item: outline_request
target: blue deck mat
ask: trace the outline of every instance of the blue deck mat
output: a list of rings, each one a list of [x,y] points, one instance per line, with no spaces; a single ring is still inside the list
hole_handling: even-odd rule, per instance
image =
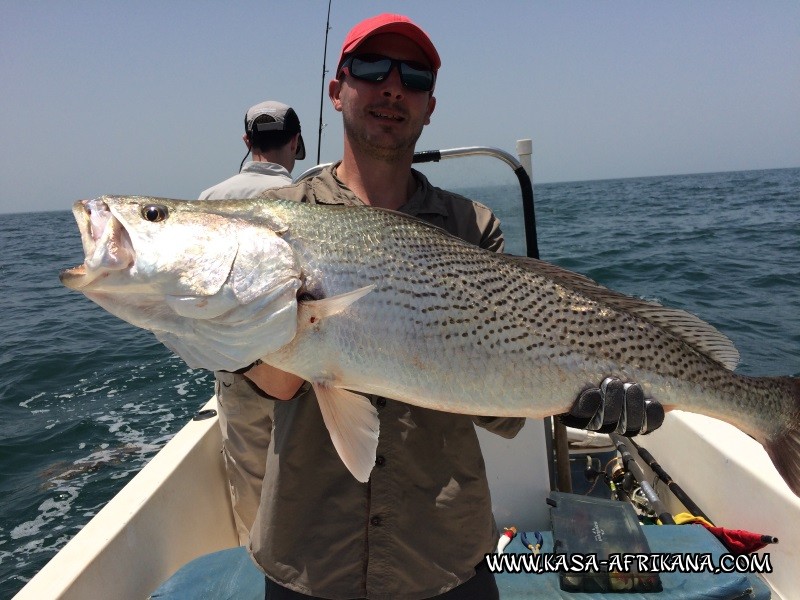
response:
[[[768,600],[771,596],[768,587],[755,575],[700,573],[660,573],[663,591],[650,593],[571,593],[560,590],[558,574],[506,573],[496,575],[501,600],[518,600],[536,598],[591,600],[603,598],[617,598],[621,600],[692,599],[717,600]],[[184,566],[152,594],[151,598],[162,600],[222,600],[226,599],[249,600],[264,600],[264,578],[242,546],[203,556]],[[664,525],[644,527],[651,553],[710,553],[716,565],[727,549],[701,525]],[[506,548],[505,553],[527,553],[518,536]],[[552,552],[552,537],[550,532],[542,532],[544,541],[543,552]]]
[[[254,564],[245,548],[241,546],[204,555],[190,562],[182,567],[149,597],[155,600],[265,600],[265,586],[264,575]]]

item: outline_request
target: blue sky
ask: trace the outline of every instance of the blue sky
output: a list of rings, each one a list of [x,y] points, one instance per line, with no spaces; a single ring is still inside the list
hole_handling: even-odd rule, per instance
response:
[[[436,89],[438,105],[417,149],[491,145],[513,152],[517,138],[533,138],[535,183],[800,166],[800,3],[794,1],[561,1],[481,2],[466,0],[381,1],[333,0],[327,64],[335,63],[345,33],[360,19],[385,11],[410,15],[430,34],[444,61]],[[141,0],[136,2],[0,0],[0,213],[68,209],[74,200],[112,192],[195,199],[201,190],[235,173],[245,150],[241,137],[245,109],[266,98],[293,104],[302,120],[309,158],[296,166],[295,174],[315,164],[327,0],[235,2]],[[322,162],[338,159],[341,152],[341,122],[324,97]]]

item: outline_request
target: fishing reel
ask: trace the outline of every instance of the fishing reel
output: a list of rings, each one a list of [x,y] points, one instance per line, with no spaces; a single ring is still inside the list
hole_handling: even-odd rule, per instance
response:
[[[613,494],[616,499],[630,502],[639,516],[645,517],[654,520],[657,516],[643,490],[641,486],[630,471],[626,469],[622,457],[616,456],[607,463],[605,471],[605,475],[608,481]]]
[[[629,489],[630,483],[625,477],[625,470],[622,461],[617,457],[613,458],[603,467],[599,458],[590,455],[586,455],[586,464],[584,470],[584,477],[590,483],[595,484],[600,478],[611,488],[623,486],[624,488]]]

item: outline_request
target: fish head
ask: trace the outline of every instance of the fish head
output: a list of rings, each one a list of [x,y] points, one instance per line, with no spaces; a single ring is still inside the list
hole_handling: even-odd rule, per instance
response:
[[[216,215],[198,213],[177,207],[173,201],[150,198],[105,197],[76,202],[72,209],[80,231],[85,258],[83,265],[62,272],[61,279],[66,286],[79,291],[115,293],[156,292],[174,296],[212,296],[222,288],[232,268],[237,250],[236,240],[229,237],[230,223]]]
[[[245,220],[242,213],[249,214],[250,201],[220,203],[219,209],[211,202],[167,200],[158,198],[105,196],[75,203],[72,210],[79,227],[85,258],[82,265],[60,272],[62,284],[80,292],[116,316],[150,331],[194,368],[237,370],[290,342],[296,331],[297,291],[302,283],[296,257],[273,223],[251,218]]]

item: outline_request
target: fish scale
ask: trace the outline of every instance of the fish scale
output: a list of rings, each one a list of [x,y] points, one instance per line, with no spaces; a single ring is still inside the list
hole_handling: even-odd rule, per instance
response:
[[[738,356],[729,339],[693,315],[619,294],[584,277],[538,260],[504,256],[475,247],[422,221],[390,211],[365,207],[324,206],[282,201],[243,201],[189,202],[150,198],[102,198],[74,208],[90,263],[62,274],[64,284],[82,291],[119,316],[153,331],[192,366],[213,369],[243,368],[254,357],[312,382],[336,449],[360,481],[369,476],[378,434],[374,408],[359,394],[377,394],[431,409],[475,415],[541,417],[566,412],[580,392],[610,376],[638,383],[668,409],[678,408],[726,420],[760,441],[793,491],[800,492],[800,385],[795,377],[752,378],[733,373]],[[197,281],[196,290],[217,289],[202,282],[211,275],[224,284],[214,296],[179,298],[185,287],[172,285],[171,280]],[[136,259],[127,272],[101,244]],[[162,306],[154,313],[160,295],[164,303],[185,311],[178,320]],[[130,291],[147,288],[147,312]],[[216,240],[208,249],[189,242],[196,237]],[[215,314],[204,318],[201,306],[214,299]],[[178,249],[175,257],[163,252],[167,247]],[[159,266],[165,273],[142,272]],[[353,446],[361,456],[347,456]],[[236,336],[228,332],[236,322]]]

